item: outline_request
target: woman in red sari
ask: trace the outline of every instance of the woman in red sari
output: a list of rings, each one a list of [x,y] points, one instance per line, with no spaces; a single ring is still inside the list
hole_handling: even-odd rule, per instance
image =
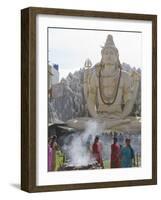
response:
[[[117,142],[117,138],[115,137],[114,136],[114,141],[112,145],[111,146],[111,168],[120,168],[120,146]]]
[[[102,151],[103,149],[102,144],[99,140],[99,137],[97,136],[96,135],[95,140],[92,146],[92,151],[95,158],[99,165],[103,168],[104,168],[102,156]]]

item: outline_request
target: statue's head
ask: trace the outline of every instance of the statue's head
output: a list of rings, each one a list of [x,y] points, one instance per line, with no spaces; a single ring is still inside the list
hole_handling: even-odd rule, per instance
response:
[[[113,36],[112,35],[108,35],[107,38],[105,45],[103,46],[101,51],[102,57],[101,62],[103,63],[101,64],[114,65],[119,66],[120,61],[119,60],[119,55],[118,50],[115,45],[113,40]]]

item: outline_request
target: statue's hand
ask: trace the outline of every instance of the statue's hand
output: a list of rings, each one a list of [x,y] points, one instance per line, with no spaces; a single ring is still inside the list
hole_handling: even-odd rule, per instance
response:
[[[92,118],[96,118],[95,119],[99,118],[98,114],[93,112],[92,114]]]
[[[114,115],[115,114],[111,114],[107,117],[110,119],[122,119],[122,118],[120,114]]]
[[[118,114],[112,114],[102,113],[104,114],[101,113],[99,114],[97,114],[96,117],[98,119],[102,119],[100,118],[105,119],[122,119],[125,117],[123,116],[122,115],[117,113]]]

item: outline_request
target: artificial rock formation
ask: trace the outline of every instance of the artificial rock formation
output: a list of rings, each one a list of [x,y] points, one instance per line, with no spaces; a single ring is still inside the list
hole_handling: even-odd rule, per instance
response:
[[[51,112],[50,113],[54,113],[55,118],[51,119],[52,114],[50,114],[49,119],[50,123],[55,122],[55,120],[60,120],[64,122],[65,122],[70,119],[74,119],[73,118],[85,116],[87,112],[85,108],[85,102],[83,88],[83,78],[84,70],[80,70],[73,73],[75,74],[69,73],[69,74],[66,79],[62,79],[59,83],[52,86],[52,98],[49,99],[50,104],[49,107]]]

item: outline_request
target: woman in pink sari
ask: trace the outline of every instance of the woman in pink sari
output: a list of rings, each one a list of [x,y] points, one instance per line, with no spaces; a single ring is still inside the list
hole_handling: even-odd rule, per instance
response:
[[[56,161],[56,153],[57,147],[56,138],[57,138],[55,134],[54,136],[49,139],[48,146],[48,171],[55,171]]]

